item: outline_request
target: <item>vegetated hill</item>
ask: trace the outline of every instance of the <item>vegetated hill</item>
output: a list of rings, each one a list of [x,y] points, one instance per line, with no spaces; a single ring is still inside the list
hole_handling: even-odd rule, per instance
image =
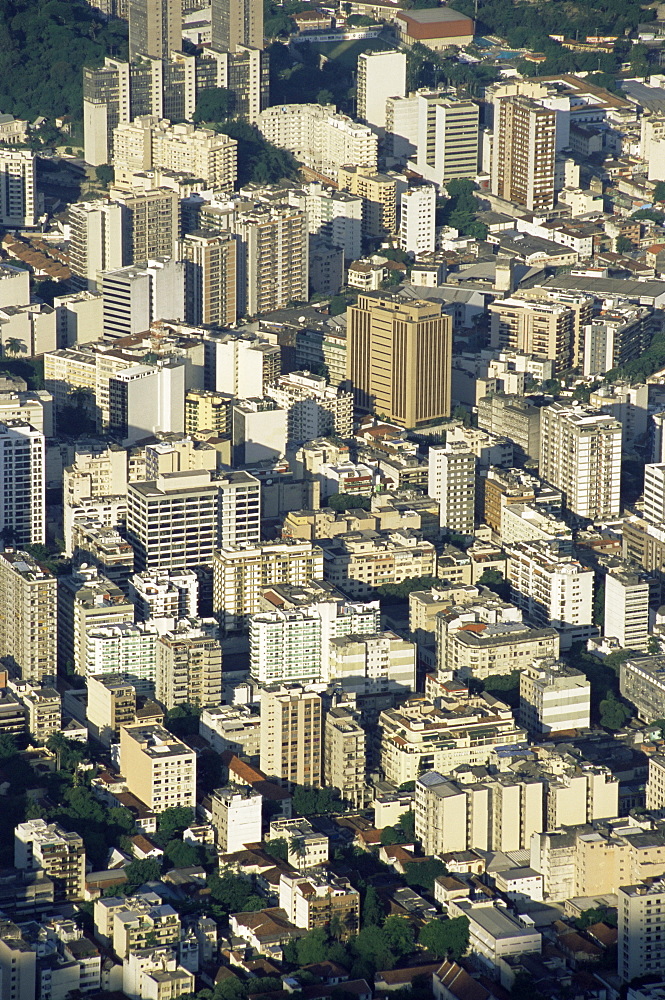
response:
[[[127,24],[121,20],[105,23],[99,12],[80,0],[0,0],[0,113],[9,113],[31,121],[40,115],[47,117],[68,114],[77,120],[82,118],[82,65],[102,60],[106,53],[126,57]]]

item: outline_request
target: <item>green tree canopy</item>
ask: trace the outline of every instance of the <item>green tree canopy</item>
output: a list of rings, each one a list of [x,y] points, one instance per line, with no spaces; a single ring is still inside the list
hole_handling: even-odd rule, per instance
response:
[[[233,92],[223,87],[213,87],[200,92],[196,101],[196,108],[192,120],[196,123],[202,122],[211,123],[220,123],[225,122],[235,114],[235,96]]]
[[[420,930],[418,940],[421,945],[436,958],[440,959],[449,958],[456,960],[462,957],[468,948],[469,940],[469,921],[467,917],[461,916],[453,919],[434,919],[425,924]]]

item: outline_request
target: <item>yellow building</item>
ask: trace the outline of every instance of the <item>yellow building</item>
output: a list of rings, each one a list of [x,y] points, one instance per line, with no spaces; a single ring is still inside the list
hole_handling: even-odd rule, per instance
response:
[[[370,167],[345,165],[338,168],[337,175],[337,182],[340,190],[345,190],[363,199],[362,218],[363,234],[368,237],[377,237],[387,235],[393,235],[396,231],[396,181],[387,175],[378,172]]]
[[[127,790],[141,801],[151,810],[158,813],[172,807],[179,806],[194,808],[196,803],[196,759],[194,751],[160,725],[152,724],[146,725],[138,724],[124,727],[120,730],[120,767],[127,783]]]
[[[360,294],[357,304],[347,310],[348,335],[347,376],[354,385],[356,406],[361,410],[378,413],[390,421],[411,428],[430,421],[451,416],[452,322],[450,316],[442,314],[441,304],[422,300],[407,302],[391,294]]]

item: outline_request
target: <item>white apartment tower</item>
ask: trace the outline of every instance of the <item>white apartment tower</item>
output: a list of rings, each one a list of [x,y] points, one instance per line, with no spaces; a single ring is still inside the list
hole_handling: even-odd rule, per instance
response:
[[[43,433],[34,429],[30,424],[16,420],[0,423],[0,480],[2,484],[2,493],[0,499],[0,530],[4,531],[5,540],[19,546],[44,543],[46,528],[45,459],[45,439]]]
[[[307,301],[309,296],[308,271],[308,241],[307,218],[303,212],[283,205],[273,207],[261,206],[239,216],[233,226],[238,239],[238,314],[251,316],[284,308],[292,301]]]
[[[379,129],[386,129],[386,103],[389,97],[404,97],[406,93],[406,53],[398,51],[391,50],[360,53],[357,62],[357,118]]]
[[[622,647],[646,652],[649,638],[649,608],[650,586],[648,577],[637,569],[611,570],[605,575],[604,636],[618,639]]]
[[[134,365],[116,373],[109,381],[109,396],[110,432],[122,441],[123,447],[129,447],[158,433],[184,433],[185,365],[175,358],[158,359],[155,365]]]
[[[97,200],[89,202],[79,202],[69,207],[70,239],[70,250],[69,261],[74,281],[79,285],[90,290],[101,288],[101,273],[123,267],[128,261],[123,239],[123,206],[115,202]]]
[[[590,728],[590,684],[583,673],[553,658],[544,658],[535,660],[520,672],[520,697],[519,718],[520,724],[531,733],[552,733]]]
[[[621,886],[617,890],[618,908],[618,973],[621,980],[625,983],[642,976],[657,976],[661,978],[665,972],[665,879],[661,878],[653,881]]]
[[[37,160],[36,154],[30,150],[5,148],[0,150],[0,225],[9,228],[28,228],[36,226],[38,221],[38,205],[36,180]]]
[[[474,521],[476,458],[464,442],[453,441],[446,444],[434,446],[429,448],[428,495],[439,502],[440,514],[440,527],[448,531],[471,536],[474,530]]]
[[[478,166],[479,105],[470,100],[459,100],[445,96],[437,92],[418,93],[418,128],[417,151],[413,161],[414,168],[426,180],[440,187],[451,179],[472,178],[477,175]]]
[[[558,402],[541,409],[540,477],[562,491],[567,510],[581,518],[592,519],[615,517],[620,513],[620,483],[622,432],[621,424],[612,417],[579,405]]]
[[[400,244],[402,251],[411,252],[417,255],[434,251],[436,244],[436,188],[432,183],[410,187],[401,196]]]
[[[101,289],[103,297],[103,325],[104,335],[109,338],[122,338],[147,331],[154,321],[161,319],[185,320],[185,263],[161,256],[141,265],[131,265],[104,273],[101,277]]]

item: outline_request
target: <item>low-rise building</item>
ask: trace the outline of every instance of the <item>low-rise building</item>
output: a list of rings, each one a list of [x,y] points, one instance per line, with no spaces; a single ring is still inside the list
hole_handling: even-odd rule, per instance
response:
[[[569,730],[589,728],[590,722],[590,709],[591,687],[585,675],[580,671],[552,658],[536,659],[520,672],[520,698],[519,719],[524,728],[533,733],[554,733]]]
[[[314,830],[312,824],[306,819],[279,819],[271,821],[267,840],[282,839],[287,840],[288,846],[287,862],[299,870],[310,869],[327,863],[329,856],[329,841],[327,836]]]
[[[321,872],[312,873],[306,876],[295,873],[282,872],[279,885],[279,905],[286,913],[295,926],[311,930],[320,927],[328,929],[335,928],[343,937],[347,937],[358,929],[360,921],[360,894],[351,884],[348,879]]]

